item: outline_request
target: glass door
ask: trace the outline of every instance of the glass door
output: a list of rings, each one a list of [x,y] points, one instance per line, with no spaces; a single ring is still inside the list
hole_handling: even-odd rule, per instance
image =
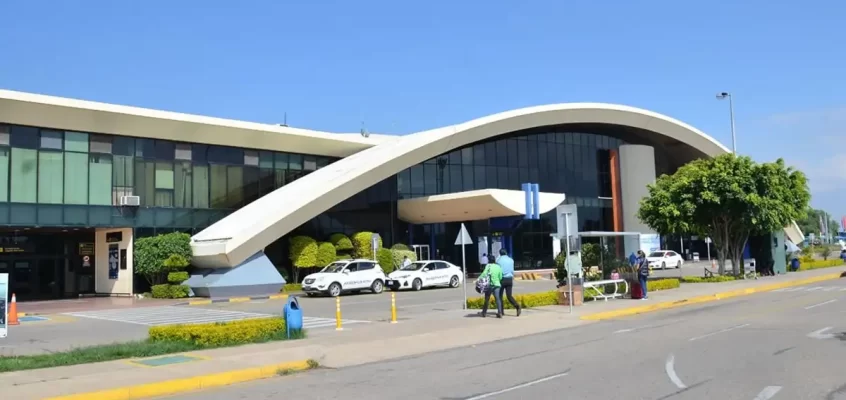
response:
[[[12,266],[12,271],[10,271],[10,293],[14,293],[16,296],[18,301],[23,300],[32,299],[33,294],[32,279],[32,262],[29,260],[15,260],[11,262]]]
[[[42,299],[54,299],[59,298],[59,284],[61,281],[58,269],[58,259],[48,258],[50,259],[39,259],[36,264],[37,265],[34,284],[36,293],[34,293],[34,296]]]

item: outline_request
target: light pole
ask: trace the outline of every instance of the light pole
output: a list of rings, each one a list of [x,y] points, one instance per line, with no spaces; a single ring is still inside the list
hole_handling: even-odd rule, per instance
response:
[[[721,100],[728,98],[730,107],[731,133],[732,137],[732,151],[736,156],[736,140],[735,127],[733,107],[733,99],[731,93],[727,92],[722,92],[717,94],[716,99]]]

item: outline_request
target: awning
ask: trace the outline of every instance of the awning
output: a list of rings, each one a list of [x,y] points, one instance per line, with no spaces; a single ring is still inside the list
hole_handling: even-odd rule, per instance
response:
[[[480,220],[497,217],[525,215],[525,195],[523,191],[497,189],[484,189],[470,191],[398,200],[398,217],[406,222],[419,224]],[[553,210],[565,200],[565,194],[540,192],[539,197],[539,212],[542,214]]]

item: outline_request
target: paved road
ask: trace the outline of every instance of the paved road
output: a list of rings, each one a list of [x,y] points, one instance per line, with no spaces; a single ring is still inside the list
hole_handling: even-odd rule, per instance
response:
[[[844,280],[809,286],[805,290],[770,292],[722,302],[682,308],[454,350],[432,353],[417,357],[332,370],[322,370],[170,398],[184,400],[309,398],[314,399],[425,399],[504,400],[564,398],[631,399],[846,399],[846,376],[843,372],[846,349],[842,332],[846,330]]]

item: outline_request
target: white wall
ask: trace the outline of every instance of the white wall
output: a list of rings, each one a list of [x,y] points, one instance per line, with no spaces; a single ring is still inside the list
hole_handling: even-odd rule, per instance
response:
[[[124,295],[133,295],[133,275],[134,271],[132,263],[133,257],[132,253],[133,245],[133,231],[131,228],[101,229],[96,229],[95,236],[95,290],[97,294]],[[111,232],[122,232],[122,241],[118,243],[120,250],[126,249],[126,269],[118,269],[118,279],[109,279],[109,265],[108,260],[109,256],[108,252],[110,243],[106,243],[106,235]]]
[[[628,232],[655,233],[637,218],[637,213],[639,209],[639,202],[648,195],[647,185],[655,182],[656,174],[654,148],[650,146],[640,145],[623,145],[619,148],[621,191],[623,218],[623,229]]]

